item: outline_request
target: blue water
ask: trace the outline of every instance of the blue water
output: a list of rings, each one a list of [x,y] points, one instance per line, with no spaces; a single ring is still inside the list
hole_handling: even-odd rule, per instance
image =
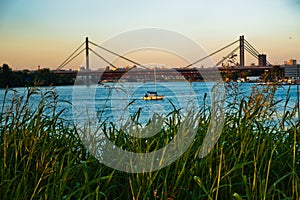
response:
[[[103,85],[81,86],[69,86],[47,87],[39,88],[44,93],[53,90],[57,93],[58,97],[57,112],[63,109],[66,110],[62,113],[61,117],[69,121],[74,121],[74,115],[82,115],[83,118],[86,117],[83,112],[88,111],[94,115],[100,120],[110,122],[117,122],[124,121],[138,111],[140,111],[139,119],[141,123],[145,123],[155,114],[166,116],[176,108],[183,113],[190,108],[200,109],[205,104],[210,105],[211,99],[210,92],[215,83],[192,82],[194,83],[180,82],[165,82],[156,84],[157,93],[165,96],[163,100],[159,101],[145,101],[141,99],[147,91],[154,91],[154,83],[107,83]],[[277,104],[278,111],[283,110],[284,104],[289,95],[288,109],[294,108],[297,102],[297,85],[285,85],[277,88],[275,95],[276,100],[283,100]],[[5,103],[4,100],[5,89],[0,89],[0,111],[9,110],[15,94],[20,97],[26,94],[26,88],[14,88],[7,92]],[[251,94],[253,87],[256,85],[252,83],[239,83],[236,88],[239,92],[239,98],[248,98]],[[31,109],[36,109],[41,98],[39,94],[31,95],[30,102],[32,105]],[[226,91],[226,99],[225,108],[234,99],[230,94],[230,89]],[[51,104],[55,99],[48,97],[46,103]]]

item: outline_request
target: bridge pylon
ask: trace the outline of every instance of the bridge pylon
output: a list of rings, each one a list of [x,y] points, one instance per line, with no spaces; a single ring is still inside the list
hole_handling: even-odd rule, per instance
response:
[[[89,76],[89,42],[88,37],[86,37],[85,44],[86,48],[85,46],[86,54],[86,83],[88,87],[90,83]]]
[[[244,67],[245,65],[245,59],[244,48],[245,44],[244,41],[245,43],[244,39],[244,35],[241,35],[239,40],[240,42],[240,47],[239,45],[240,49],[240,67]]]

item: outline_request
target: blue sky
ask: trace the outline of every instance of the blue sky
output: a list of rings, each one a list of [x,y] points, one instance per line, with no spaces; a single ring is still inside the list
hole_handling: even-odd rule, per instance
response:
[[[84,41],[85,36],[99,44],[117,34],[139,28],[152,27],[172,30],[184,34],[204,47],[208,52],[212,52],[225,45],[237,39],[241,34],[245,35],[246,39],[260,51],[267,54],[269,62],[279,64],[290,58],[297,59],[300,63],[300,0],[249,0],[245,1],[237,0],[180,0],[158,0],[146,1],[136,0],[118,1],[88,0],[84,1],[70,0],[54,0],[50,1],[44,0],[0,0],[0,64],[7,63],[14,69],[21,69],[25,68],[36,69],[37,66],[55,68],[76,48]],[[75,68],[82,63],[83,57],[72,62],[69,68]],[[250,58],[246,58],[247,64],[254,61]]]

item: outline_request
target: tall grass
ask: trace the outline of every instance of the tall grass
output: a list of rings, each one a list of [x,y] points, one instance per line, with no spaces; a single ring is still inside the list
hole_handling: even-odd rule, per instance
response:
[[[114,170],[100,163],[88,152],[80,139],[76,127],[60,117],[63,111],[57,111],[58,99],[56,92],[50,91],[44,93],[36,89],[28,89],[25,96],[15,94],[13,99],[7,99],[5,94],[0,119],[0,194],[2,199],[300,199],[300,189],[299,122],[294,108],[288,108],[289,95],[288,91],[284,108],[278,109],[278,102],[274,96],[277,87],[254,87],[251,97],[245,97],[234,84],[228,84],[227,88],[228,100],[227,104],[225,122],[222,133],[215,147],[206,157],[199,159],[198,155],[211,119],[207,113],[206,103],[200,111],[200,122],[196,136],[192,143],[184,154],[172,164],[162,169],[146,173],[126,173]],[[137,152],[153,151],[160,148],[170,142],[177,133],[181,120],[179,110],[174,109],[165,122],[165,126],[155,137],[151,138],[151,142],[129,136],[115,126],[107,126],[103,124],[103,129],[108,138],[118,146],[125,150]],[[31,104],[30,98],[38,93],[41,99],[36,108]],[[132,118],[138,123],[138,113]],[[11,100],[10,104],[6,103]]]

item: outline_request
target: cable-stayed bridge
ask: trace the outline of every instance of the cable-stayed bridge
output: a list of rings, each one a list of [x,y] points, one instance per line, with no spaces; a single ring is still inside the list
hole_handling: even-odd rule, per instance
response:
[[[150,68],[136,61],[104,47],[91,41],[90,41],[87,36],[85,40],[69,57],[68,56],[54,72],[60,74],[69,73],[73,73],[75,77],[78,73],[75,71],[64,71],[63,69],[72,62],[75,58],[84,53],[85,53],[85,70],[81,74],[82,76],[86,76],[86,83],[90,84],[90,76],[95,76],[100,81],[117,81],[126,73],[134,68],[140,68],[141,70],[136,70],[136,77],[145,77],[145,74],[151,74],[153,69]],[[218,54],[224,53],[225,49],[234,48],[225,56],[219,56],[223,58],[212,67],[218,67],[221,74],[234,72],[239,73],[243,76],[244,71],[251,71],[253,75],[258,75],[271,68],[271,64],[267,59],[266,55],[261,53],[242,36],[241,35],[238,40],[234,41],[223,47],[203,57],[196,60],[192,63],[175,69],[176,71],[181,73],[187,81],[194,81],[201,80],[202,76],[197,67],[201,62]],[[95,49],[99,48],[103,51],[133,64],[133,66],[125,69],[123,68],[119,68],[105,58],[104,55],[100,55]],[[107,64],[111,69],[107,68],[98,78],[100,72],[90,70],[90,53],[92,53]],[[258,64],[254,66],[245,66],[245,51],[247,52],[257,60]],[[158,70],[157,75],[163,74],[172,76],[172,70],[168,69]],[[210,68],[199,69],[202,70],[209,70]]]

